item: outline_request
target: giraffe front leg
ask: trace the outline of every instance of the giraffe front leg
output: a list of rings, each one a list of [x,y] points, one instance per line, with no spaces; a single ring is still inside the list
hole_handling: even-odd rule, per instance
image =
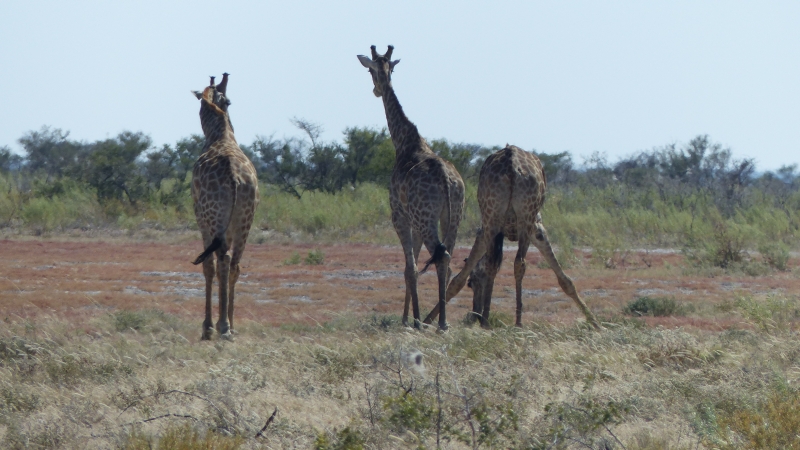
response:
[[[219,318],[216,327],[222,338],[227,339],[231,338],[228,319],[228,311],[230,263],[231,259],[230,255],[226,253],[220,258],[218,263],[219,293]]]
[[[404,307],[403,316],[402,322],[403,326],[409,326],[408,321],[409,310],[411,302],[412,293],[407,282],[406,287]],[[416,262],[418,259],[422,244],[422,241],[418,234],[412,231],[413,249],[414,261]]]
[[[414,327],[420,329],[419,318],[419,309],[417,289],[417,283],[418,275],[416,267],[416,262],[415,253],[418,254],[419,250],[415,250],[415,241],[409,221],[402,213],[393,211],[392,216],[392,221],[403,248],[405,263],[404,277],[405,281],[405,296],[404,311],[402,320],[403,326],[408,326],[409,303],[412,303],[415,318]]]
[[[203,263],[203,271],[206,283],[206,289],[205,318],[203,325],[201,339],[204,340],[210,340],[213,333],[212,306],[212,289],[215,272],[215,265],[213,257],[206,259]]]
[[[592,327],[599,331],[604,329],[597,320],[595,316],[581,298],[571,278],[564,273],[562,268],[555,256],[547,236],[546,230],[541,222],[537,222],[534,231],[534,244],[550,266],[557,278],[562,291],[574,301]]]
[[[473,291],[473,306],[472,311],[467,320],[470,325],[481,318],[483,313],[483,302],[487,278],[487,274],[485,268],[484,258],[481,258],[475,268],[470,272],[468,285]]]

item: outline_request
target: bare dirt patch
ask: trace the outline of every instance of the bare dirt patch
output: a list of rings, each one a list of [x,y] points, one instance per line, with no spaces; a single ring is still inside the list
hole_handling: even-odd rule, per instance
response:
[[[0,262],[0,315],[30,317],[43,312],[72,316],[84,316],[122,309],[157,309],[201,320],[204,300],[204,284],[201,270],[189,263],[200,249],[199,245],[117,241],[79,242],[65,241],[5,240],[0,242],[5,257]],[[332,313],[373,314],[401,314],[404,295],[403,262],[400,247],[361,245],[288,245],[250,244],[242,262],[242,276],[237,286],[237,318],[267,324],[314,323],[328,319]],[[651,267],[637,266],[620,269],[593,268],[589,262],[567,270],[592,309],[600,316],[618,315],[626,303],[641,296],[662,296],[689,303],[717,302],[735,295],[795,292],[800,283],[792,273],[773,273],[763,277],[686,275],[682,273],[682,257],[674,253],[663,252],[652,256]],[[540,318],[553,322],[570,322],[578,319],[578,312],[560,290],[551,270],[538,267],[539,255],[533,250],[528,257],[529,264],[523,287],[524,323]],[[513,250],[509,249],[498,277],[495,292],[495,310],[509,314],[514,312]],[[325,264],[314,266],[284,264],[294,252],[304,254],[313,249],[320,249],[325,254]],[[436,279],[431,273],[420,276],[420,295],[424,312],[435,303]],[[727,326],[711,317],[703,320],[659,319],[658,323],[664,325],[717,328]],[[471,291],[465,289],[452,303],[451,321],[465,316],[471,304]],[[453,260],[462,261],[468,254],[468,248],[457,248]]]

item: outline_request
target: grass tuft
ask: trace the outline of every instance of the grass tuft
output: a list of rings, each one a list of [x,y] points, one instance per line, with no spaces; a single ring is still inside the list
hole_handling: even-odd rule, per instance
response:
[[[680,309],[678,304],[673,298],[663,297],[652,297],[644,296],[630,302],[624,307],[623,312],[628,315],[637,317],[642,316],[652,316],[659,317],[670,316],[678,314]]]

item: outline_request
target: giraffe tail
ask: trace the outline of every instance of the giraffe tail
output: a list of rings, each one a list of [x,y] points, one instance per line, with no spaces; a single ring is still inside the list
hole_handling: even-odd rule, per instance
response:
[[[502,231],[495,236],[494,241],[494,245],[492,255],[492,263],[499,271],[502,261],[503,255],[503,251],[504,235]]]
[[[447,247],[443,243],[439,243],[436,247],[434,252],[431,258],[425,262],[424,268],[420,271],[420,275],[421,274],[426,272],[430,265],[439,263],[444,257],[447,253]]]
[[[203,263],[208,257],[210,255],[222,246],[222,241],[219,237],[215,237],[210,244],[193,262],[194,266]]]

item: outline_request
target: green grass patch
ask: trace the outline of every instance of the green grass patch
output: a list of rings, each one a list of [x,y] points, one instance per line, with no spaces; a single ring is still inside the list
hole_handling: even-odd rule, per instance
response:
[[[673,298],[663,297],[654,297],[644,296],[630,302],[624,307],[623,312],[628,315],[637,317],[642,316],[648,316],[661,317],[677,315],[682,315],[681,307]]]

